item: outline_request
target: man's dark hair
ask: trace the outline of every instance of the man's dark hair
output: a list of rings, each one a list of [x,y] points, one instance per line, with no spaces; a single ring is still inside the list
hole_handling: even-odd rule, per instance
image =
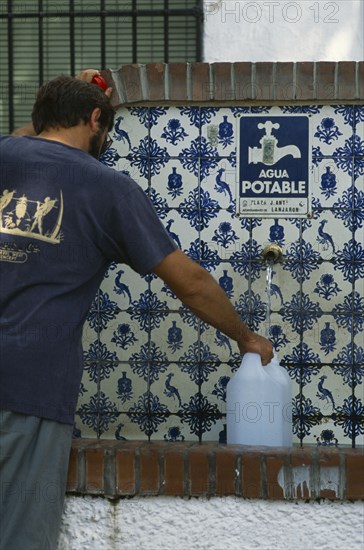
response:
[[[32,120],[36,135],[53,128],[69,128],[77,125],[81,122],[88,122],[94,109],[98,107],[101,111],[99,119],[99,123],[101,127],[110,131],[113,126],[114,118],[114,111],[110,103],[110,101],[101,88],[96,85],[71,77],[65,75],[61,75],[42,85],[38,92],[32,113]]]

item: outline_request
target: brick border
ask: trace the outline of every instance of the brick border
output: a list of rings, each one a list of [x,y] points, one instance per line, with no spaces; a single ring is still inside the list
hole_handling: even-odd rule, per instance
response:
[[[170,442],[115,441],[83,439],[73,441],[70,459],[67,492],[74,494],[104,495],[109,498],[163,495],[185,497],[204,497],[233,495],[238,497],[277,500],[308,500],[325,498],[335,500],[364,500],[364,448],[357,449],[324,447],[310,447],[289,449],[246,447],[238,445],[223,445],[215,443]]]
[[[341,61],[339,62],[240,62],[230,63],[226,62],[214,63],[155,63],[122,65],[116,70],[107,69],[101,73],[106,78],[108,85],[113,87],[112,104],[116,108],[122,105],[137,103],[154,102],[166,104],[170,103],[241,102],[261,102],[290,103],[311,102],[315,103],[346,102],[356,102],[364,100],[364,62]]]

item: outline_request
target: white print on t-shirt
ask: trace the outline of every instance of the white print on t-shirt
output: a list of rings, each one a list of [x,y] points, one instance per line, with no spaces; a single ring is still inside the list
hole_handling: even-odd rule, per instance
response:
[[[61,189],[59,199],[47,196],[40,200],[31,200],[24,194],[17,196],[15,190],[11,190],[5,189],[0,197],[0,233],[4,233],[42,240],[52,244],[59,244],[61,239],[61,225],[63,214],[63,197]]]

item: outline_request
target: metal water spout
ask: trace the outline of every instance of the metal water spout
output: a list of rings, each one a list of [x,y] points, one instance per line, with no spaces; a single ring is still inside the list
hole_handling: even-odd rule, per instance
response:
[[[266,263],[277,263],[281,261],[282,260],[283,252],[280,246],[274,243],[272,243],[265,246],[262,253],[264,259]]]

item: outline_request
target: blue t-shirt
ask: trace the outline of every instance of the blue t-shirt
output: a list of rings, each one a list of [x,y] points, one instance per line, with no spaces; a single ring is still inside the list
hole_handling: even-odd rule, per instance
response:
[[[149,200],[137,184],[127,176],[105,166],[83,151],[54,141],[29,137],[1,136],[0,141],[0,408],[69,423],[73,423],[82,371],[82,329],[87,313],[110,261],[125,263],[142,275],[149,272],[176,247],[159,220]]]

